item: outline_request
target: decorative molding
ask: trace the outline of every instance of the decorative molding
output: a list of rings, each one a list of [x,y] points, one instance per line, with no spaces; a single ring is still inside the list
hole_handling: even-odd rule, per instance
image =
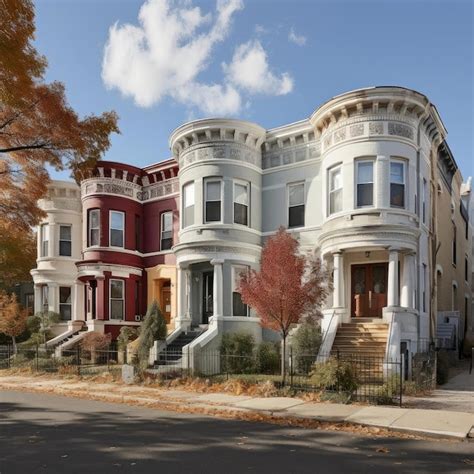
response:
[[[383,133],[383,122],[369,122],[369,135],[382,135]]]
[[[413,129],[407,125],[395,122],[389,122],[388,125],[388,131],[389,135],[395,135],[404,137],[413,140],[414,134]]]
[[[276,167],[283,166],[310,160],[320,156],[321,151],[319,141],[311,141],[313,142],[304,143],[264,152],[262,157],[263,169],[267,169]]]

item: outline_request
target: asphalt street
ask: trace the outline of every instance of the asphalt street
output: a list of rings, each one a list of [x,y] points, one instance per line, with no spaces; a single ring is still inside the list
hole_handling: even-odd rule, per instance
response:
[[[248,472],[261,473],[422,473],[427,472],[472,473],[474,469],[474,443],[365,437],[344,433],[277,426],[270,424],[218,419],[201,415],[193,415],[43,394],[0,391],[0,474],[45,473],[89,474],[96,473],[222,473],[227,474]]]

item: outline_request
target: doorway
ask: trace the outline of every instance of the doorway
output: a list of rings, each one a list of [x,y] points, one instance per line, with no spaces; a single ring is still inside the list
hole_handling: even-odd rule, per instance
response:
[[[168,280],[163,283],[161,289],[160,296],[161,310],[167,324],[170,324],[171,318],[171,292],[170,281]]]
[[[351,316],[355,317],[382,318],[382,310],[387,304],[387,287],[388,263],[375,263],[373,264],[360,264],[352,265],[351,270]]]
[[[209,317],[213,315],[213,271],[212,271],[202,273],[203,280],[202,307],[202,324],[208,324],[209,320]]]

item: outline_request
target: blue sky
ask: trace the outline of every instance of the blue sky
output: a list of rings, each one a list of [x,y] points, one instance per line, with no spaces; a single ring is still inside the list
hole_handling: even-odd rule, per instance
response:
[[[469,0],[345,0],[220,0],[233,4],[234,8],[228,17],[216,10],[216,1],[169,2],[174,9],[171,16],[162,9],[167,0],[152,0],[155,4],[145,9],[149,30],[144,29],[137,16],[145,0],[36,0],[37,25],[36,46],[49,60],[47,79],[65,82],[69,102],[82,115],[115,109],[120,117],[121,135],[115,136],[105,159],[144,166],[169,157],[168,138],[171,131],[185,121],[204,116],[225,114],[257,122],[268,129],[308,117],[321,104],[331,97],[352,89],[376,85],[399,85],[417,90],[427,95],[437,107],[448,130],[448,141],[464,176],[474,175],[473,70],[473,3]],[[153,50],[144,53],[130,39],[130,32],[153,41]],[[164,46],[162,28],[176,36],[176,43]],[[107,43],[109,47],[105,70],[103,63]],[[67,177],[65,173],[53,173],[53,177]],[[136,28],[123,30],[126,23]],[[111,37],[109,30],[114,24],[115,29]]]

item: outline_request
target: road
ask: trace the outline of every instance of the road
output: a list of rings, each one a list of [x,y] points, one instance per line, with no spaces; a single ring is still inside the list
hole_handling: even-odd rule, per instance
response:
[[[0,474],[45,473],[89,474],[122,473],[225,473],[346,473],[422,473],[427,472],[472,473],[474,469],[474,444],[465,442],[429,441],[389,438],[362,437],[346,433],[286,427],[186,414],[44,394],[0,391]]]

